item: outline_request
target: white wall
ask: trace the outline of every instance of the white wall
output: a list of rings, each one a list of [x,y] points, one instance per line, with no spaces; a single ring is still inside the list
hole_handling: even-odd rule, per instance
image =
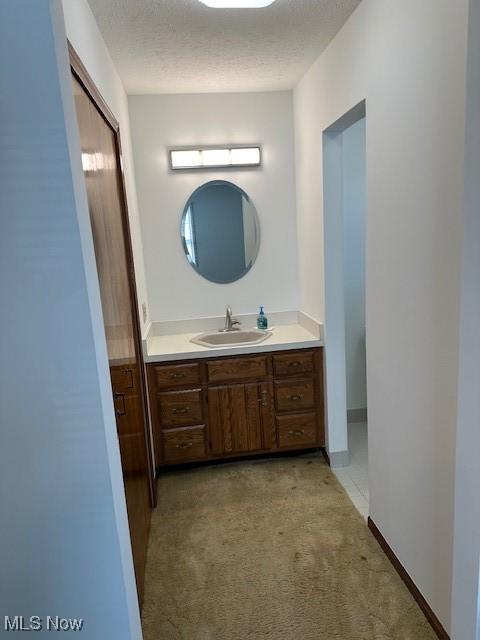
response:
[[[231,304],[235,313],[252,313],[262,303],[266,312],[298,309],[298,285],[292,96],[291,92],[267,93],[137,96],[129,96],[129,105],[137,187],[140,208],[148,292],[152,319],[159,321],[223,315],[226,303]],[[238,184],[250,196],[258,211],[261,229],[261,248],[255,265],[245,277],[233,284],[221,285],[208,282],[196,273],[184,256],[179,231],[183,208],[193,190],[203,183],[213,179],[225,179]],[[261,143],[263,148],[263,167],[259,169],[171,173],[168,168],[167,146]]]
[[[365,191],[366,183],[365,150],[366,138],[365,119],[361,119],[346,129],[342,134],[343,216],[343,261],[345,329],[346,391],[347,410],[367,408],[366,379],[365,318]]]
[[[455,502],[454,573],[452,619],[452,640],[480,640],[479,595],[480,525],[480,467],[478,455],[480,448],[480,368],[480,342],[479,337],[480,315],[480,290],[479,285],[480,263],[480,183],[479,179],[480,149],[480,0],[472,0],[470,13],[468,82],[469,90],[467,108],[465,183],[465,225],[463,247],[462,291],[461,304],[459,393],[458,402],[456,485]]]
[[[130,127],[127,98],[123,86],[89,6],[87,0],[62,0],[65,20],[65,26],[68,38],[77,52],[107,104],[119,123],[122,143],[122,156],[130,226],[135,267],[140,320],[143,335],[148,328],[148,321],[144,322],[141,306],[143,301],[147,303],[143,250],[131,147]]]
[[[467,16],[467,0],[403,0],[363,0],[348,22],[300,82],[294,95],[295,115],[299,253],[303,311],[323,320],[322,131],[355,105],[366,98],[367,120],[367,237],[366,280],[367,380],[369,396],[369,429],[370,515],[445,626],[449,628],[452,568],[453,479],[455,442],[458,313],[465,104],[465,75]]]
[[[0,324],[2,369],[0,375],[0,499],[1,503],[0,592],[2,623],[4,615],[83,617],[85,627],[80,635],[87,640],[140,640],[141,633],[121,469],[95,260],[81,160],[61,4],[56,0],[4,0],[0,4],[0,56],[15,63],[1,65],[0,142],[0,290],[3,303]]]

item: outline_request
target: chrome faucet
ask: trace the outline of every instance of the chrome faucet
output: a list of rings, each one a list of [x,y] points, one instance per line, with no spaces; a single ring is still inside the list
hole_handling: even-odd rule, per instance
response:
[[[236,319],[232,317],[232,309],[228,304],[226,307],[226,315],[224,328],[219,330],[221,332],[226,332],[237,331],[240,329],[234,325],[241,325],[241,322]]]

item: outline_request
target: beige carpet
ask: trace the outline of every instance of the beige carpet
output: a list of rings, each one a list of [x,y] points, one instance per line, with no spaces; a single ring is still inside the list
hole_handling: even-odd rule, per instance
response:
[[[364,522],[320,456],[259,462],[247,462],[164,474],[158,482],[159,505],[154,513],[148,554],[143,618],[144,640],[431,640],[435,637],[424,617],[368,530]]]

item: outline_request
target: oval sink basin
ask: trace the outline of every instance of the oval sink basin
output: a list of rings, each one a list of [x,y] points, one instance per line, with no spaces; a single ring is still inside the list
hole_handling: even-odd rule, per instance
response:
[[[257,344],[262,342],[272,335],[271,331],[260,330],[252,329],[239,330],[228,332],[219,332],[219,331],[203,333],[190,340],[191,342],[201,346],[213,348],[236,346],[242,345]]]

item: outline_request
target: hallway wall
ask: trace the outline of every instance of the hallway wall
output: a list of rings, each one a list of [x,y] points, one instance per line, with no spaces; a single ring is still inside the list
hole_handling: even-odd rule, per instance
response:
[[[0,58],[14,63],[1,65],[0,153],[0,291],[3,304],[0,316],[1,353],[0,394],[0,484],[1,518],[0,571],[1,637],[11,635],[3,629],[4,615],[29,617],[50,615],[85,620],[81,638],[109,640],[140,640],[141,632],[118,443],[96,267],[77,128],[63,18],[59,1],[3,0],[0,4]],[[51,636],[45,626],[38,636]]]
[[[339,33],[298,84],[294,94],[299,255],[303,310],[322,321],[324,317],[323,284],[322,131],[362,100],[366,98],[367,126],[367,234],[366,301],[369,431],[370,515],[445,626],[449,629],[452,573],[453,507],[458,349],[458,318],[465,107],[465,75],[468,0],[403,0],[363,0]]]
[[[480,342],[478,338],[480,322],[480,290],[479,285],[480,263],[480,183],[479,179],[480,149],[480,0],[472,0],[470,5],[467,120],[466,127],[465,178],[465,226],[463,238],[462,291],[461,302],[459,389],[457,430],[454,555],[454,572],[452,614],[452,640],[480,640],[480,591],[479,587],[480,567],[480,467],[478,455],[480,448],[479,418],[480,414]]]

